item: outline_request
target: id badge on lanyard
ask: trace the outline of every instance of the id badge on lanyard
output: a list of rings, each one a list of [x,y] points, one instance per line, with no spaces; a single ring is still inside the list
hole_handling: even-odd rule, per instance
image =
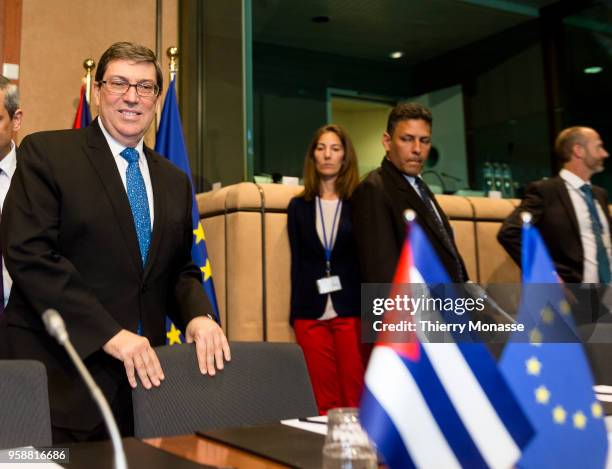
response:
[[[333,245],[333,237],[338,215],[341,209],[342,201],[339,201],[336,207],[331,230],[329,242],[328,242],[321,202],[319,197],[317,197],[318,206],[320,213],[320,217],[323,234],[323,240],[326,264],[326,275],[316,281],[317,287],[319,294],[328,294],[333,292],[342,290],[342,288],[339,276],[335,275],[331,275],[331,253]]]

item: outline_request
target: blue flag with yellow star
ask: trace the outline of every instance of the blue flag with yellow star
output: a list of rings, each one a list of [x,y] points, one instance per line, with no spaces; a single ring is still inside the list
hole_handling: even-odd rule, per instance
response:
[[[175,88],[175,79],[173,78],[169,86],[164,103],[159,127],[156,139],[155,151],[165,156],[173,163],[187,174],[192,184],[193,205],[192,210],[194,241],[192,247],[192,256],[195,264],[199,266],[203,275],[203,287],[212,305],[215,316],[219,322],[218,306],[213,282],[211,266],[208,256],[205,239],[205,233],[199,217],[199,212],[195,195],[188,157],[184,141]],[[183,336],[167,317],[167,335],[169,345],[185,342]]]
[[[604,468],[607,459],[608,443],[602,408],[595,398],[592,375],[581,343],[577,338],[569,304],[566,300],[546,247],[537,229],[525,222],[522,232],[522,263],[523,289],[517,321],[525,325],[525,331],[515,333],[506,347],[500,361],[500,368],[536,430],[535,436],[523,451],[523,455],[516,466],[523,468],[538,468],[577,467]]]

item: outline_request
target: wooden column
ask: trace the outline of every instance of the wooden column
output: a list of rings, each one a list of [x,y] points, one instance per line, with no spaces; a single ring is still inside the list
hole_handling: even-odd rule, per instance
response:
[[[19,65],[20,61],[21,41],[22,12],[22,0],[0,0],[0,64],[9,63]]]

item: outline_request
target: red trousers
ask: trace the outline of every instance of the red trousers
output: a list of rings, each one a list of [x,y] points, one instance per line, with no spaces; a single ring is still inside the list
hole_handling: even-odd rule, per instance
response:
[[[362,359],[360,343],[361,325],[360,317],[338,317],[328,320],[318,320],[296,319],[293,324],[297,341],[304,353],[318,408],[320,414],[325,415],[329,409],[337,407],[358,407],[364,382],[364,363]]]

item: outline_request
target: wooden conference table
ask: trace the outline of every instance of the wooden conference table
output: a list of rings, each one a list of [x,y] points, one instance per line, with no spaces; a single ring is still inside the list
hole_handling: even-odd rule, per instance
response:
[[[183,435],[179,436],[155,438],[142,440],[153,446],[181,457],[198,463],[221,467],[227,467],[257,469],[277,469],[289,467],[264,458],[197,435]]]

